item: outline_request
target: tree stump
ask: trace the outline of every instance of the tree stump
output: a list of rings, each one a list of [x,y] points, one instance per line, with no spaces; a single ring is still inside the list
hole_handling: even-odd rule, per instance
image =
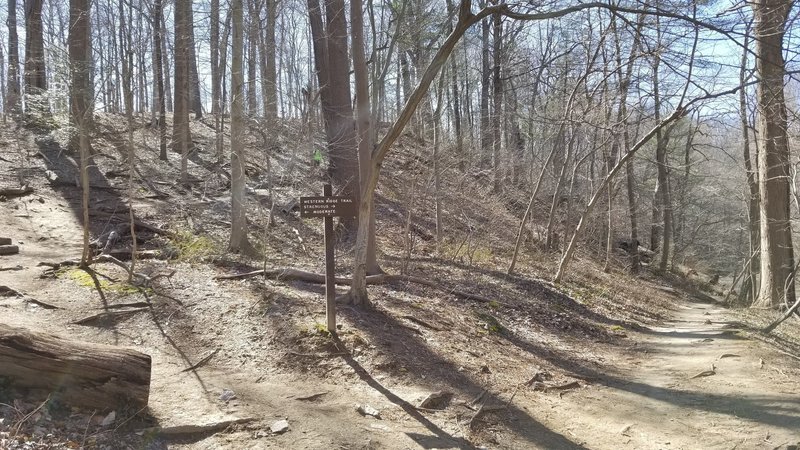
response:
[[[0,376],[8,378],[12,386],[27,388],[52,394],[53,398],[70,405],[105,410],[131,408],[137,410],[145,407],[148,402],[151,371],[151,357],[137,351],[113,346],[69,340],[53,335],[35,332],[0,324]]]

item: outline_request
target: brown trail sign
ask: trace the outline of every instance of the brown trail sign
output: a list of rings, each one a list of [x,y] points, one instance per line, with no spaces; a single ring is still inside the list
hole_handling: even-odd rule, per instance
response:
[[[306,197],[300,197],[300,217],[305,218],[324,218],[324,234],[326,269],[325,274],[325,287],[327,330],[334,335],[336,331],[335,294],[335,271],[334,248],[333,217],[357,216],[357,206],[354,198],[341,196],[332,196],[332,189],[330,184],[324,184],[324,196]]]

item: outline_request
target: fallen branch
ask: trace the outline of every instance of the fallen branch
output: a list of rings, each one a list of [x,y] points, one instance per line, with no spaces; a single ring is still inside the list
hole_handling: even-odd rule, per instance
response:
[[[56,309],[61,309],[58,307],[50,304],[31,298],[26,298],[25,302],[34,304],[45,309],[53,310]]]
[[[367,285],[379,285],[394,282],[406,282],[424,285],[468,300],[473,300],[484,303],[495,303],[499,305],[504,305],[504,303],[476,294],[448,288],[434,281],[422,278],[406,275],[399,275],[379,274],[365,277]],[[325,284],[325,275],[294,269],[288,268],[286,269],[277,269],[257,270],[240,274],[222,275],[214,277],[215,280],[226,280],[243,279],[260,276],[267,278],[273,278],[279,281],[301,281],[318,284]],[[336,277],[334,282],[338,285],[352,285],[351,278]]]
[[[329,391],[323,391],[325,392],[320,392],[312,394],[306,396],[298,397],[294,398],[297,400],[304,401],[313,401],[320,397],[321,397],[329,393]]]
[[[201,367],[207,363],[219,352],[219,348],[217,348],[208,355],[195,364],[187,368],[182,370],[181,373],[195,370]]]
[[[553,391],[564,391],[573,389],[577,389],[581,387],[578,381],[574,381],[559,385],[546,385],[544,382],[532,382],[533,390],[536,391],[548,392]]]
[[[0,189],[0,196],[5,197],[15,197],[24,196],[33,193],[33,188],[27,185],[17,188],[6,188]]]
[[[487,406],[487,402],[483,402],[480,407],[470,419],[468,423],[468,428],[473,429],[476,421],[483,415],[489,412],[493,412],[505,409],[508,407],[505,405],[497,405]]]
[[[134,308],[149,307],[151,303],[145,302],[133,302],[131,303],[113,304],[103,307],[106,309],[113,309]]]
[[[142,433],[147,435],[154,434],[164,437],[179,437],[179,436],[222,431],[233,425],[249,423],[255,421],[255,418],[243,418],[239,419],[228,420],[202,425],[182,425],[167,427],[154,427],[141,430]]]
[[[800,297],[795,302],[782,316],[766,327],[762,331],[763,333],[768,334],[784,321],[790,317],[796,312],[797,312],[800,307]]]
[[[429,323],[421,319],[415,317],[411,315],[405,315],[401,317],[403,318],[417,324],[432,330],[435,331],[442,331],[445,329],[440,328]]]
[[[0,286],[0,297],[21,297],[24,295],[23,294],[16,290],[7,286],[1,285]]]
[[[104,312],[80,319],[71,323],[81,325],[90,325],[94,323],[114,319],[118,317],[133,314],[144,311],[148,310],[150,308],[145,307],[139,308],[123,310],[111,311]]]

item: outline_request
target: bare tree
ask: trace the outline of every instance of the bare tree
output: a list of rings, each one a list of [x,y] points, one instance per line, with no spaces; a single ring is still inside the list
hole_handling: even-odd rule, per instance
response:
[[[759,79],[757,87],[758,120],[757,124],[758,142],[758,179],[760,191],[760,219],[761,283],[757,305],[775,307],[785,300],[789,305],[795,302],[794,282],[787,283],[793,270],[794,261],[790,215],[790,196],[789,181],[790,177],[789,146],[787,127],[787,114],[784,93],[785,62],[783,55],[783,40],[787,21],[793,2],[786,0],[762,0],[751,4],[754,16],[754,36],[756,43],[756,68]]]
[[[8,28],[8,57],[7,90],[5,94],[5,112],[14,114],[18,112],[20,96],[21,92],[20,88],[18,42],[16,13],[17,7],[17,0],[8,0],[7,24]]]
[[[173,117],[173,149],[181,154],[181,166],[180,177],[183,184],[188,183],[188,154],[192,145],[189,115],[190,111],[191,87],[190,60],[192,53],[190,49],[191,41],[189,23],[191,19],[191,0],[176,0],[174,24],[175,36],[174,112]]]
[[[243,11],[242,0],[232,0],[231,4],[232,26],[232,57],[231,80],[231,223],[230,251],[251,253],[252,249],[247,236],[248,231],[246,215],[245,198],[245,184],[246,180],[244,138],[245,129],[244,100],[243,48],[244,34]]]

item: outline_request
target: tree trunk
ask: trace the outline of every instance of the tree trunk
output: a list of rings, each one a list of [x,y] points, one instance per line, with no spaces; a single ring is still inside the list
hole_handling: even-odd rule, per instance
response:
[[[70,140],[70,150],[76,153],[80,152],[81,138],[84,134],[88,142],[92,120],[93,100],[92,92],[91,47],[90,5],[88,0],[70,0],[69,50],[69,55],[71,79],[70,90],[70,121],[75,130]]]
[[[27,94],[37,94],[47,89],[43,40],[42,13],[43,0],[27,0],[25,3],[26,34],[25,53],[25,85]]]
[[[502,168],[502,131],[503,97],[502,60],[502,50],[503,30],[501,14],[499,12],[494,14],[492,18],[493,26],[493,48],[492,91],[493,104],[492,119],[492,146],[493,152],[492,157],[493,167],[493,188],[495,192],[499,192],[501,188]]]
[[[381,165],[392,145],[397,139],[413,116],[416,109],[420,102],[426,95],[431,83],[447,60],[456,44],[470,26],[479,21],[491,13],[485,9],[478,14],[472,14],[470,10],[470,1],[462,0],[459,9],[459,19],[453,31],[437,51],[396,120],[372,153],[370,174],[368,179],[363,186],[363,194],[359,200],[358,232],[355,248],[353,278],[351,288],[346,297],[346,301],[358,306],[368,307],[370,304],[366,288],[368,230],[369,218],[373,208],[374,194],[379,178]]]
[[[21,89],[20,91],[18,41],[16,16],[17,0],[8,0],[8,8],[7,23],[9,36],[8,39],[8,63],[7,86],[5,101],[5,109],[6,113],[17,114],[19,111]]]
[[[35,332],[0,324],[0,376],[8,378],[12,385],[46,391],[52,400],[59,400],[69,405],[99,409],[105,411],[112,409],[138,410],[147,407],[151,374],[151,356],[132,350],[112,346],[68,340],[58,336]]]
[[[325,0],[326,29],[322,29],[321,15],[319,6],[315,0],[309,0],[309,15],[314,45],[315,64],[319,80],[322,109],[325,124],[329,162],[328,173],[338,195],[356,196],[360,185],[358,177],[358,158],[350,88],[349,63],[347,45],[347,27],[343,0]],[[352,218],[343,218],[340,223],[343,227],[345,236],[356,231],[356,221]]]
[[[175,0],[175,16],[174,25],[175,29],[174,56],[175,64],[174,87],[173,142],[173,149],[181,154],[180,182],[184,184],[188,182],[187,164],[188,154],[192,144],[190,128],[190,83],[191,79],[190,66],[191,52],[189,48],[191,44],[189,22],[191,15],[191,0]]]
[[[367,68],[364,51],[363,20],[362,4],[361,0],[351,0],[352,52],[356,94],[356,100],[358,144],[359,178],[365,182],[369,177],[369,173],[371,169],[371,152],[374,146],[372,139],[372,117],[370,105],[369,82]],[[375,233],[375,212],[372,210],[369,222],[369,237],[367,247],[367,274],[373,274],[383,273],[377,263]],[[359,196],[364,195],[363,185]]]
[[[163,161],[168,161],[167,150],[166,100],[166,95],[164,85],[164,77],[162,47],[162,42],[163,38],[161,24],[163,13],[163,4],[162,0],[154,0],[154,16],[152,24],[153,28],[153,43],[155,79],[155,90],[157,97],[157,103],[158,115],[157,124],[159,132],[159,159]]]
[[[189,0],[186,9],[187,45],[188,52],[190,89],[190,103],[191,110],[195,115],[198,120],[202,118],[202,101],[198,71],[194,33],[193,8],[193,1]]]
[[[43,0],[27,0],[25,4],[25,29],[26,33],[24,70],[25,90],[25,118],[34,122],[49,114],[49,105],[47,99],[41,96],[47,89],[47,83],[45,67],[45,59],[43,41],[43,35],[42,12]]]
[[[452,58],[450,70],[452,80],[452,114],[455,138],[456,139],[455,150],[458,160],[459,170],[463,172],[466,168],[467,164],[467,156],[464,152],[463,137],[461,127],[462,123],[461,112],[458,76],[458,66],[456,58]],[[447,8],[448,12],[452,17],[452,21],[448,21],[448,33],[452,33],[453,29],[453,22],[457,20],[456,10],[452,0],[447,0]]]
[[[257,50],[260,34],[258,25],[260,14],[260,6],[255,3],[261,3],[259,1],[249,0],[247,6],[248,10],[247,43],[247,79],[246,83],[247,87],[246,91],[247,99],[247,116],[254,119],[258,114],[257,81],[258,65]]]
[[[491,167],[492,159],[492,142],[491,119],[489,108],[489,96],[492,73],[491,69],[489,45],[490,27],[488,19],[481,22],[481,35],[482,39],[481,56],[481,82],[480,105],[480,128],[481,142],[480,169],[486,169]]]
[[[757,130],[759,147],[758,152],[758,180],[760,191],[761,284],[757,306],[777,307],[784,299],[789,305],[795,302],[794,281],[785,286],[794,266],[789,196],[790,156],[787,128],[787,113],[784,94],[785,63],[782,50],[786,22],[793,3],[787,0],[762,0],[752,4],[755,24],[754,31],[756,42],[756,69],[759,81],[757,91],[758,114]]]
[[[221,114],[220,101],[221,103],[221,78],[219,62],[220,44],[220,0],[210,0],[210,61],[211,83],[211,91],[212,99],[211,114],[215,116],[215,125],[216,123],[216,115]],[[215,128],[215,132],[219,133],[221,131]],[[160,3],[161,0],[154,0]]]
[[[627,107],[627,102],[634,64],[639,49],[642,29],[644,25],[645,14],[639,14],[637,25],[627,62],[624,75],[621,56],[620,36],[616,27],[616,19],[611,22],[615,42],[618,68],[617,72],[619,89],[619,100],[620,104],[617,113],[617,122],[622,128],[622,148],[629,148],[630,140]],[[625,166],[626,184],[626,190],[628,201],[628,209],[630,228],[630,241],[636,248],[630,255],[630,273],[638,273],[641,265],[638,249],[639,243],[635,183],[633,161],[628,161]],[[614,141],[619,143],[619,135]]]
[[[262,83],[265,90],[263,99],[264,103],[265,115],[268,120],[275,120],[277,117],[277,87],[275,30],[277,14],[278,0],[266,0],[266,26],[264,32],[264,48],[262,52],[265,72],[262,76]]]
[[[242,251],[247,252],[251,250],[247,235],[247,226],[245,201],[245,184],[246,180],[245,167],[244,134],[245,129],[243,87],[244,83],[243,62],[244,31],[243,26],[243,9],[242,0],[233,0],[231,4],[232,24],[232,58],[231,81],[231,212],[232,216],[231,225],[230,250],[236,252]]]

